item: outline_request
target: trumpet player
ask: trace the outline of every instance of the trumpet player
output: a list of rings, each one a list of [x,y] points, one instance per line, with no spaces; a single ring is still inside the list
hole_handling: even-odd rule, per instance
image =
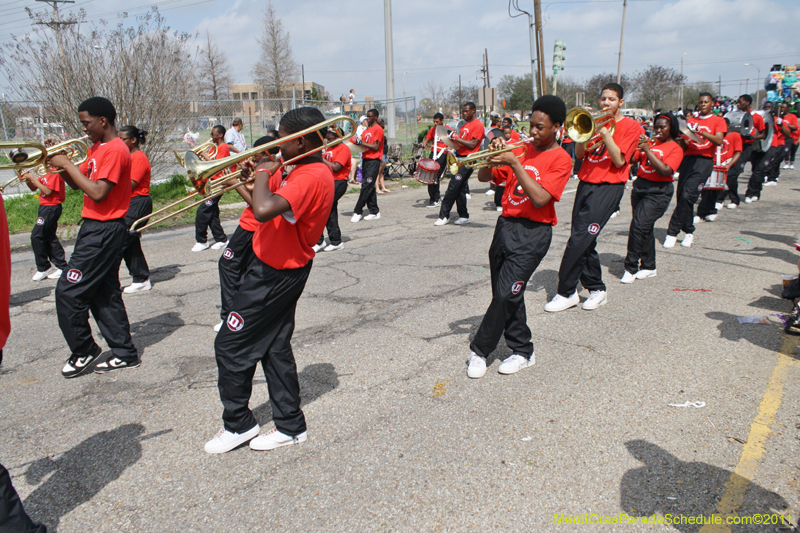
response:
[[[39,193],[39,207],[36,223],[33,227],[31,234],[31,243],[37,270],[31,280],[38,281],[46,278],[51,279],[59,279],[63,271],[67,266],[64,250],[58,238],[57,233],[58,222],[62,213],[62,204],[65,198],[65,187],[64,180],[58,172],[49,172],[38,179],[31,173],[24,173],[21,177],[31,191]]]
[[[126,126],[120,130],[119,137],[129,149],[131,154],[131,179],[132,195],[129,209],[125,219],[126,226],[129,230],[134,222],[152,213],[152,201],[149,194],[151,177],[151,166],[145,153],[140,147],[146,143],[147,132],[135,126]],[[125,288],[124,292],[130,294],[151,289],[149,268],[141,247],[141,234],[137,232],[128,232],[123,252],[123,258],[130,274],[133,279],[131,285]]]
[[[197,209],[195,222],[196,238],[196,243],[190,251],[199,252],[208,249],[221,249],[227,247],[228,239],[220,221],[219,203],[221,195],[203,202]],[[224,139],[226,130],[222,125],[215,125],[211,132],[211,138],[216,148],[216,155],[212,158],[218,160],[230,157],[230,150]],[[207,243],[209,226],[216,242],[212,245]],[[223,177],[221,173],[213,178]],[[208,159],[208,155],[203,154],[204,158]],[[210,149],[209,154],[214,152]]]

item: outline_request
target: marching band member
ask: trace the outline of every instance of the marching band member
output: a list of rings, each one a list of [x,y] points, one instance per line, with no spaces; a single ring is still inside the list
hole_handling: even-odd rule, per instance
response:
[[[124,219],[130,205],[131,189],[130,177],[131,163],[130,152],[118,135],[114,125],[116,110],[110,101],[101,97],[93,97],[81,103],[78,108],[79,119],[85,133],[93,143],[86,161],[78,169],[66,155],[58,154],[49,158],[48,164],[62,169],[62,176],[70,187],[84,191],[83,221],[68,266],[57,283],[55,297],[59,326],[72,353],[61,371],[64,378],[73,378],[89,370],[103,351],[94,341],[88,319],[90,310],[112,353],[108,360],[95,366],[93,371],[100,373],[140,366],[140,357],[131,339],[130,327],[119,281],[119,271],[127,230]]]
[[[65,198],[65,182],[58,172],[50,172],[38,179],[31,173],[26,173],[21,176],[30,190],[39,192],[39,206],[37,220],[31,232],[31,243],[37,270],[32,279],[34,281],[39,281],[45,278],[52,279],[59,279],[67,265],[64,250],[57,236],[58,222],[62,213],[62,204]]]
[[[209,226],[216,242],[210,249],[221,249],[227,246],[228,240],[220,221],[219,203],[221,196],[208,200],[197,207],[195,224],[196,230],[196,243],[190,251],[199,252],[208,249],[207,234]],[[230,157],[230,151],[224,140],[226,129],[220,125],[212,127],[211,138],[216,146],[215,160]],[[222,173],[214,176],[214,180],[222,176]],[[209,154],[214,149],[210,148]],[[205,159],[209,157],[203,155]]]
[[[319,240],[313,248],[315,252],[324,251],[329,252],[339,250],[343,248],[338,218],[338,202],[347,190],[347,184],[351,163],[350,150],[343,142],[323,152],[323,162],[329,166],[334,176],[335,193],[332,208],[326,226],[329,244],[325,246],[324,234],[320,236]],[[326,141],[330,143],[341,137],[342,133],[336,126],[331,126],[326,133]]]
[[[509,119],[508,123],[504,122],[502,130],[507,143],[516,143],[521,140],[519,134],[513,130],[513,127]],[[494,193],[494,201],[498,212],[503,212],[502,199],[503,198],[505,185],[503,185],[503,180],[501,180],[496,182]],[[521,148],[512,152],[516,155],[521,155],[525,151]]]
[[[647,138],[641,138],[639,142],[639,164],[638,177],[633,183],[631,195],[632,216],[627,247],[627,253],[624,264],[626,270],[620,281],[626,284],[633,283],[634,280],[655,277],[656,272],[654,223],[667,212],[674,191],[673,176],[683,158],[683,150],[675,140],[679,135],[678,119],[671,113],[661,113],[654,118],[654,135],[655,143],[651,146]]]
[[[151,175],[151,166],[145,153],[140,147],[146,143],[147,132],[134,126],[126,126],[120,130],[119,137],[129,149],[131,154],[131,177],[132,195],[129,208],[125,218],[125,226],[129,229],[135,221],[152,213],[152,201],[149,194]],[[151,289],[149,268],[141,247],[141,233],[128,231],[123,252],[123,258],[130,274],[133,278],[132,284],[124,289],[124,293],[133,293]]]
[[[565,120],[566,106],[560,98],[546,94],[535,101],[531,121],[531,140],[521,161],[513,152],[507,152],[491,157],[490,162],[506,165],[498,169],[480,168],[478,175],[479,182],[507,180],[502,200],[503,213],[498,219],[489,253],[492,287],[492,300],[470,346],[472,352],[468,364],[468,378],[480,378],[486,373],[486,357],[492,353],[503,335],[512,353],[497,369],[501,374],[511,374],[534,364],[535,358],[530,328],[528,327],[524,296],[526,285],[549,249],[552,237],[552,228],[557,222],[554,203],[559,200],[570,177],[572,166],[571,158],[556,141],[556,134]],[[492,147],[503,145],[499,140],[492,140]]]
[[[451,179],[441,205],[439,216],[434,225],[441,226],[449,223],[450,212],[455,202],[459,217],[455,222],[456,226],[470,223],[467,207],[468,180],[474,170],[462,164],[458,170],[456,175]],[[485,129],[482,123],[476,117],[476,105],[472,102],[466,102],[462,108],[462,116],[466,123],[460,128],[458,135],[451,135],[452,140],[461,147],[456,151],[456,155],[463,157],[480,150],[481,143],[485,135]]]
[[[724,134],[723,144],[717,148],[714,163],[719,159],[719,164],[726,166],[726,183],[730,183],[730,174],[734,168],[739,168],[738,164],[743,148],[743,139],[739,133],[729,131]],[[701,201],[697,212],[699,218],[711,223],[716,220],[718,211],[723,206],[719,201],[720,194],[727,191],[710,190],[701,192]],[[722,117],[728,129],[730,129],[730,124],[729,119]]]
[[[430,158],[440,165],[437,174],[435,183],[427,185],[430,202],[427,207],[437,207],[441,205],[440,181],[447,167],[447,158],[448,148],[438,137],[435,132],[437,126],[444,126],[444,117],[442,113],[437,112],[433,118],[434,126],[427,132],[423,145],[423,150],[426,150],[430,144],[432,148]],[[434,159],[435,153],[440,153],[439,157]]]
[[[584,159],[578,175],[580,181],[576,193],[572,214],[571,234],[560,265],[557,295],[543,307],[547,312],[558,312],[576,306],[580,301],[577,289],[578,282],[591,293],[581,308],[592,311],[607,302],[606,286],[603,282],[599,256],[596,250],[597,236],[619,206],[629,175],[629,162],[636,148],[642,129],[635,120],[623,116],[621,106],[624,102],[624,90],[619,84],[609,83],[603,87],[599,100],[599,106],[613,114],[616,123],[613,134],[605,127],[599,129],[604,143],[590,152],[585,151],[585,143],[576,143],[575,152],[577,159]]]
[[[377,109],[370,109],[367,113],[368,128],[363,131],[361,138],[357,138],[355,142],[364,146],[368,149],[362,155],[362,179],[360,193],[350,222],[356,223],[362,220],[374,220],[380,218],[380,212],[378,207],[376,190],[378,173],[381,165],[385,140],[384,131],[378,123],[379,113]],[[364,205],[370,210],[368,215],[362,216]]]
[[[781,126],[777,124],[777,118],[774,116],[774,131],[770,145],[767,150],[753,154],[751,164],[751,175],[745,195],[745,203],[751,203],[759,200],[765,179],[771,169],[772,165],[778,154],[783,134]],[[768,101],[761,106],[764,113],[773,114],[773,103]]]
[[[307,439],[305,418],[300,407],[301,399],[296,365],[290,342],[295,325],[295,309],[311,270],[314,253],[312,247],[318,240],[329,217],[335,193],[332,173],[318,152],[297,160],[294,168],[278,183],[270,179],[280,163],[262,161],[256,169],[253,193],[253,208],[256,219],[261,223],[253,238],[254,258],[233,301],[225,324],[215,339],[215,352],[219,372],[218,385],[223,407],[223,429],[204,446],[207,453],[225,453],[248,441],[252,449],[267,450],[303,442]],[[260,362],[265,372],[275,429],[259,437],[259,425],[248,406],[254,373]],[[307,129],[326,120],[317,108],[301,107],[289,111],[281,119],[279,131],[282,137]],[[319,147],[321,141],[314,133],[285,142],[280,149],[285,160],[293,159]]]
[[[701,143],[679,137],[677,141],[685,149],[684,158],[678,170],[679,178],[676,195],[676,206],[669,223],[666,239],[663,244],[664,248],[673,248],[681,231],[686,234],[680,246],[689,247],[693,244],[694,222],[694,205],[697,201],[702,186],[710,176],[713,170],[716,147],[722,144],[724,134],[728,131],[724,119],[713,114],[713,96],[709,93],[703,92],[699,94],[698,115],[687,118],[687,124],[701,140]]]
[[[761,115],[752,111],[751,107],[752,101],[752,97],[748,94],[744,94],[738,98],[736,104],[739,110],[746,113],[751,113],[753,124],[751,135],[742,138],[742,150],[739,158],[736,164],[731,167],[728,174],[727,181],[728,189],[720,191],[717,199],[718,209],[720,208],[727,196],[730,196],[730,202],[726,207],[730,209],[734,209],[740,204],[740,198],[738,194],[738,178],[744,170],[745,165],[751,160],[753,143],[766,137],[766,126]]]

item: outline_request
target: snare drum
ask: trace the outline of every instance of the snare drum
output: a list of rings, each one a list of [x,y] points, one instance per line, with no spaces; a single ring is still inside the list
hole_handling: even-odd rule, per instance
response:
[[[432,185],[436,183],[436,179],[440,168],[440,165],[435,161],[431,159],[421,159],[418,164],[418,167],[414,175],[415,179],[419,182],[426,185]]]
[[[715,165],[710,176],[704,185],[702,190],[727,190],[727,169],[724,165],[717,166]]]

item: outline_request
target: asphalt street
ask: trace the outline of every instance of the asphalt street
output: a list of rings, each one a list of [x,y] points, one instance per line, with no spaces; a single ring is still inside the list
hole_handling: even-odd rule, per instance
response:
[[[800,360],[796,338],[784,336],[780,316],[791,308],[780,296],[782,275],[797,273],[799,171],[784,171],[779,186],[765,188],[761,202],[722,212],[716,222],[699,224],[692,248],[657,249],[658,277],[620,285],[630,219],[629,192],[622,201],[622,213],[601,232],[598,244],[609,303],[595,311],[543,312],[543,305],[554,295],[577,181],[571,180],[557,210],[559,219],[549,253],[526,288],[527,315],[535,346],[536,365],[511,376],[497,374],[497,364],[511,353],[501,342],[485,377],[474,381],[465,376],[470,341],[490,300],[488,250],[498,213],[476,180],[472,180],[471,225],[433,227],[438,210],[425,208],[425,188],[399,188],[379,197],[381,220],[351,224],[353,193],[339,202],[345,249],[318,255],[298,308],[294,343],[310,439],[304,444],[256,453],[245,446],[218,457],[206,454],[202,446],[222,426],[213,347],[220,300],[217,267],[220,251],[192,253],[193,227],[146,234],[142,243],[152,271],[153,290],[124,297],[135,343],[143,355],[141,368],[64,380],[59,371],[69,354],[53,309],[55,281],[31,282],[35,267],[29,250],[13,254],[12,329],[0,374],[0,461],[7,467],[30,515],[57,532],[437,531],[701,531],[699,525],[580,524],[581,517],[734,516],[783,512],[796,524],[800,506]],[[265,432],[272,425],[264,376],[258,371],[251,404]],[[720,531],[775,531],[775,525],[716,528]],[[769,324],[739,324],[738,316],[766,315]],[[663,241],[670,211],[657,224],[657,237]],[[122,286],[131,282],[123,264]],[[236,219],[223,225],[232,235]]]

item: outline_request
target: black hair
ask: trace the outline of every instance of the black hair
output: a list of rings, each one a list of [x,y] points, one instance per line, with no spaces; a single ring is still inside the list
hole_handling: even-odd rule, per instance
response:
[[[611,82],[604,85],[601,90],[601,96],[603,91],[607,90],[611,90],[617,93],[619,99],[623,99],[624,93],[623,87],[619,83]]]
[[[668,121],[669,125],[669,134],[672,139],[677,139],[680,133],[678,121],[674,114],[671,112],[667,112],[663,113],[660,113],[655,116],[653,120],[653,127],[655,127],[656,121],[660,118],[664,118]]]
[[[87,112],[90,116],[97,117],[103,117],[107,119],[109,123],[113,126],[116,118],[116,111],[114,105],[107,99],[103,97],[92,97],[82,102],[78,107],[78,112]]]
[[[260,146],[276,140],[278,137],[277,131],[272,130],[254,142],[254,147]],[[277,145],[269,150],[269,153],[274,155],[278,153],[280,149]]]
[[[147,131],[139,129],[137,126],[128,125],[123,127],[120,131],[128,136],[136,139],[136,145],[138,146],[146,144],[147,140],[146,137],[148,133]]]
[[[439,119],[444,120],[444,116],[442,113],[438,112],[433,116],[434,121],[435,119]]]
[[[224,126],[220,125],[215,125],[212,129],[212,131],[215,130],[220,134],[224,136],[226,132],[226,128]]]
[[[470,109],[474,110],[476,109],[476,105],[474,102],[470,101],[464,103],[462,107],[467,107]]]
[[[376,109],[374,108],[367,111],[367,115],[369,115],[371,113],[372,113],[376,116],[374,117],[379,117],[380,115],[379,111]]]
[[[714,98],[712,94],[708,92],[700,92],[698,98],[703,98],[701,97],[706,96],[713,100]]]
[[[508,123],[513,125],[513,119],[510,117],[505,117],[501,120],[504,122],[508,122]]]
[[[299,107],[289,111],[280,119],[280,126],[289,134],[296,133],[309,128],[325,121],[324,115],[318,108],[310,107]],[[322,143],[320,136],[324,139],[326,132],[326,127],[319,131],[319,136],[313,133],[311,133],[304,138],[314,146],[318,146]]]
[[[730,126],[730,120],[728,118],[724,117],[723,116],[724,121],[725,121],[727,126]]]
[[[563,124],[565,120],[567,112],[565,102],[560,98],[553,95],[545,95],[538,98],[533,105],[532,112],[540,111],[548,115],[553,123]]]

